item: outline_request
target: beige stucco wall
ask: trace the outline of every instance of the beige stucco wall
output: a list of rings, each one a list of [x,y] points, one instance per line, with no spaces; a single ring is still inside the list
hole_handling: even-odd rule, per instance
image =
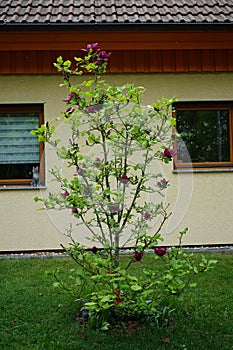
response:
[[[233,173],[217,172],[213,173],[177,174],[172,173],[172,164],[165,171],[166,176],[170,181],[171,185],[166,194],[166,199],[170,204],[170,210],[174,212],[164,231],[165,244],[175,244],[179,229],[189,226],[189,232],[183,243],[188,245],[227,244],[233,243]],[[68,228],[71,218],[69,213],[38,211],[39,205],[32,200],[36,195],[45,196],[55,185],[50,182],[50,178],[47,172],[47,189],[43,190],[0,190],[0,251],[39,250],[60,248],[60,243],[66,244],[67,240],[64,234],[65,228]],[[151,103],[157,98],[163,96],[168,97],[175,96],[180,100],[231,100],[233,96],[233,73],[220,73],[216,74],[210,73],[192,74],[160,74],[112,75],[107,77],[108,80],[121,85],[126,82],[134,82],[147,88],[145,99],[145,104]],[[0,76],[0,103],[27,103],[32,102],[36,103],[45,102],[45,120],[49,120],[59,115],[63,105],[61,100],[64,96],[64,89],[57,87],[61,81],[60,76],[49,76],[41,75],[29,76],[20,75],[16,76]],[[47,169],[56,164],[51,152],[47,147],[45,155]],[[79,237],[83,240],[84,231],[75,233],[75,238]],[[59,130],[60,134],[63,134],[64,125],[60,125]]]

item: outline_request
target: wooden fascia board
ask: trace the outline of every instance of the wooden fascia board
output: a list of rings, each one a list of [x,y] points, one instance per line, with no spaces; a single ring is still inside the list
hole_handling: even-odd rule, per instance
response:
[[[161,50],[172,49],[176,50],[183,49],[233,49],[233,31],[199,31],[148,31],[139,32],[133,31],[109,32],[91,31],[87,32],[79,31],[73,31],[69,32],[59,31],[54,32],[48,31],[39,32],[35,31],[31,32],[0,32],[0,51],[14,51],[37,50],[79,50],[85,46],[85,44],[92,42],[99,42],[102,49],[111,50]]]

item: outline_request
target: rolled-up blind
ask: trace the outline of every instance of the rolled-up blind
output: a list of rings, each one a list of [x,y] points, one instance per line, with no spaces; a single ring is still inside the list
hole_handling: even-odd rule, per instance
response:
[[[36,136],[29,134],[31,130],[39,126],[39,113],[2,113],[0,116],[0,164],[7,164],[38,163],[40,160],[40,153],[39,144]]]

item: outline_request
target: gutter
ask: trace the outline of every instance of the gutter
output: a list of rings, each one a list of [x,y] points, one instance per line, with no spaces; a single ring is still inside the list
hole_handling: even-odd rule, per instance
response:
[[[73,31],[131,31],[139,32],[150,31],[229,31],[229,32],[233,31],[233,22],[222,22],[214,23],[216,22],[188,23],[176,23],[172,22],[168,23],[153,23],[149,22],[143,23],[139,22],[129,23],[131,22],[117,23],[95,23],[97,22],[89,23],[76,23],[72,22],[64,23],[53,23],[49,22],[41,23],[14,23],[6,21],[0,23],[0,31],[10,32],[23,31],[68,31],[66,32]]]

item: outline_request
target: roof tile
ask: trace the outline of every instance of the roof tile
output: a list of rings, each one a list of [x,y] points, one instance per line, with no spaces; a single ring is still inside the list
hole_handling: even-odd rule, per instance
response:
[[[74,24],[83,23],[87,24],[92,23],[149,23],[191,23],[233,23],[233,0],[189,0],[188,2],[185,0],[149,0],[145,1],[141,0],[67,0],[0,0],[0,22],[16,24],[27,23],[37,23],[41,24],[46,23],[60,23],[65,24],[69,22]]]

